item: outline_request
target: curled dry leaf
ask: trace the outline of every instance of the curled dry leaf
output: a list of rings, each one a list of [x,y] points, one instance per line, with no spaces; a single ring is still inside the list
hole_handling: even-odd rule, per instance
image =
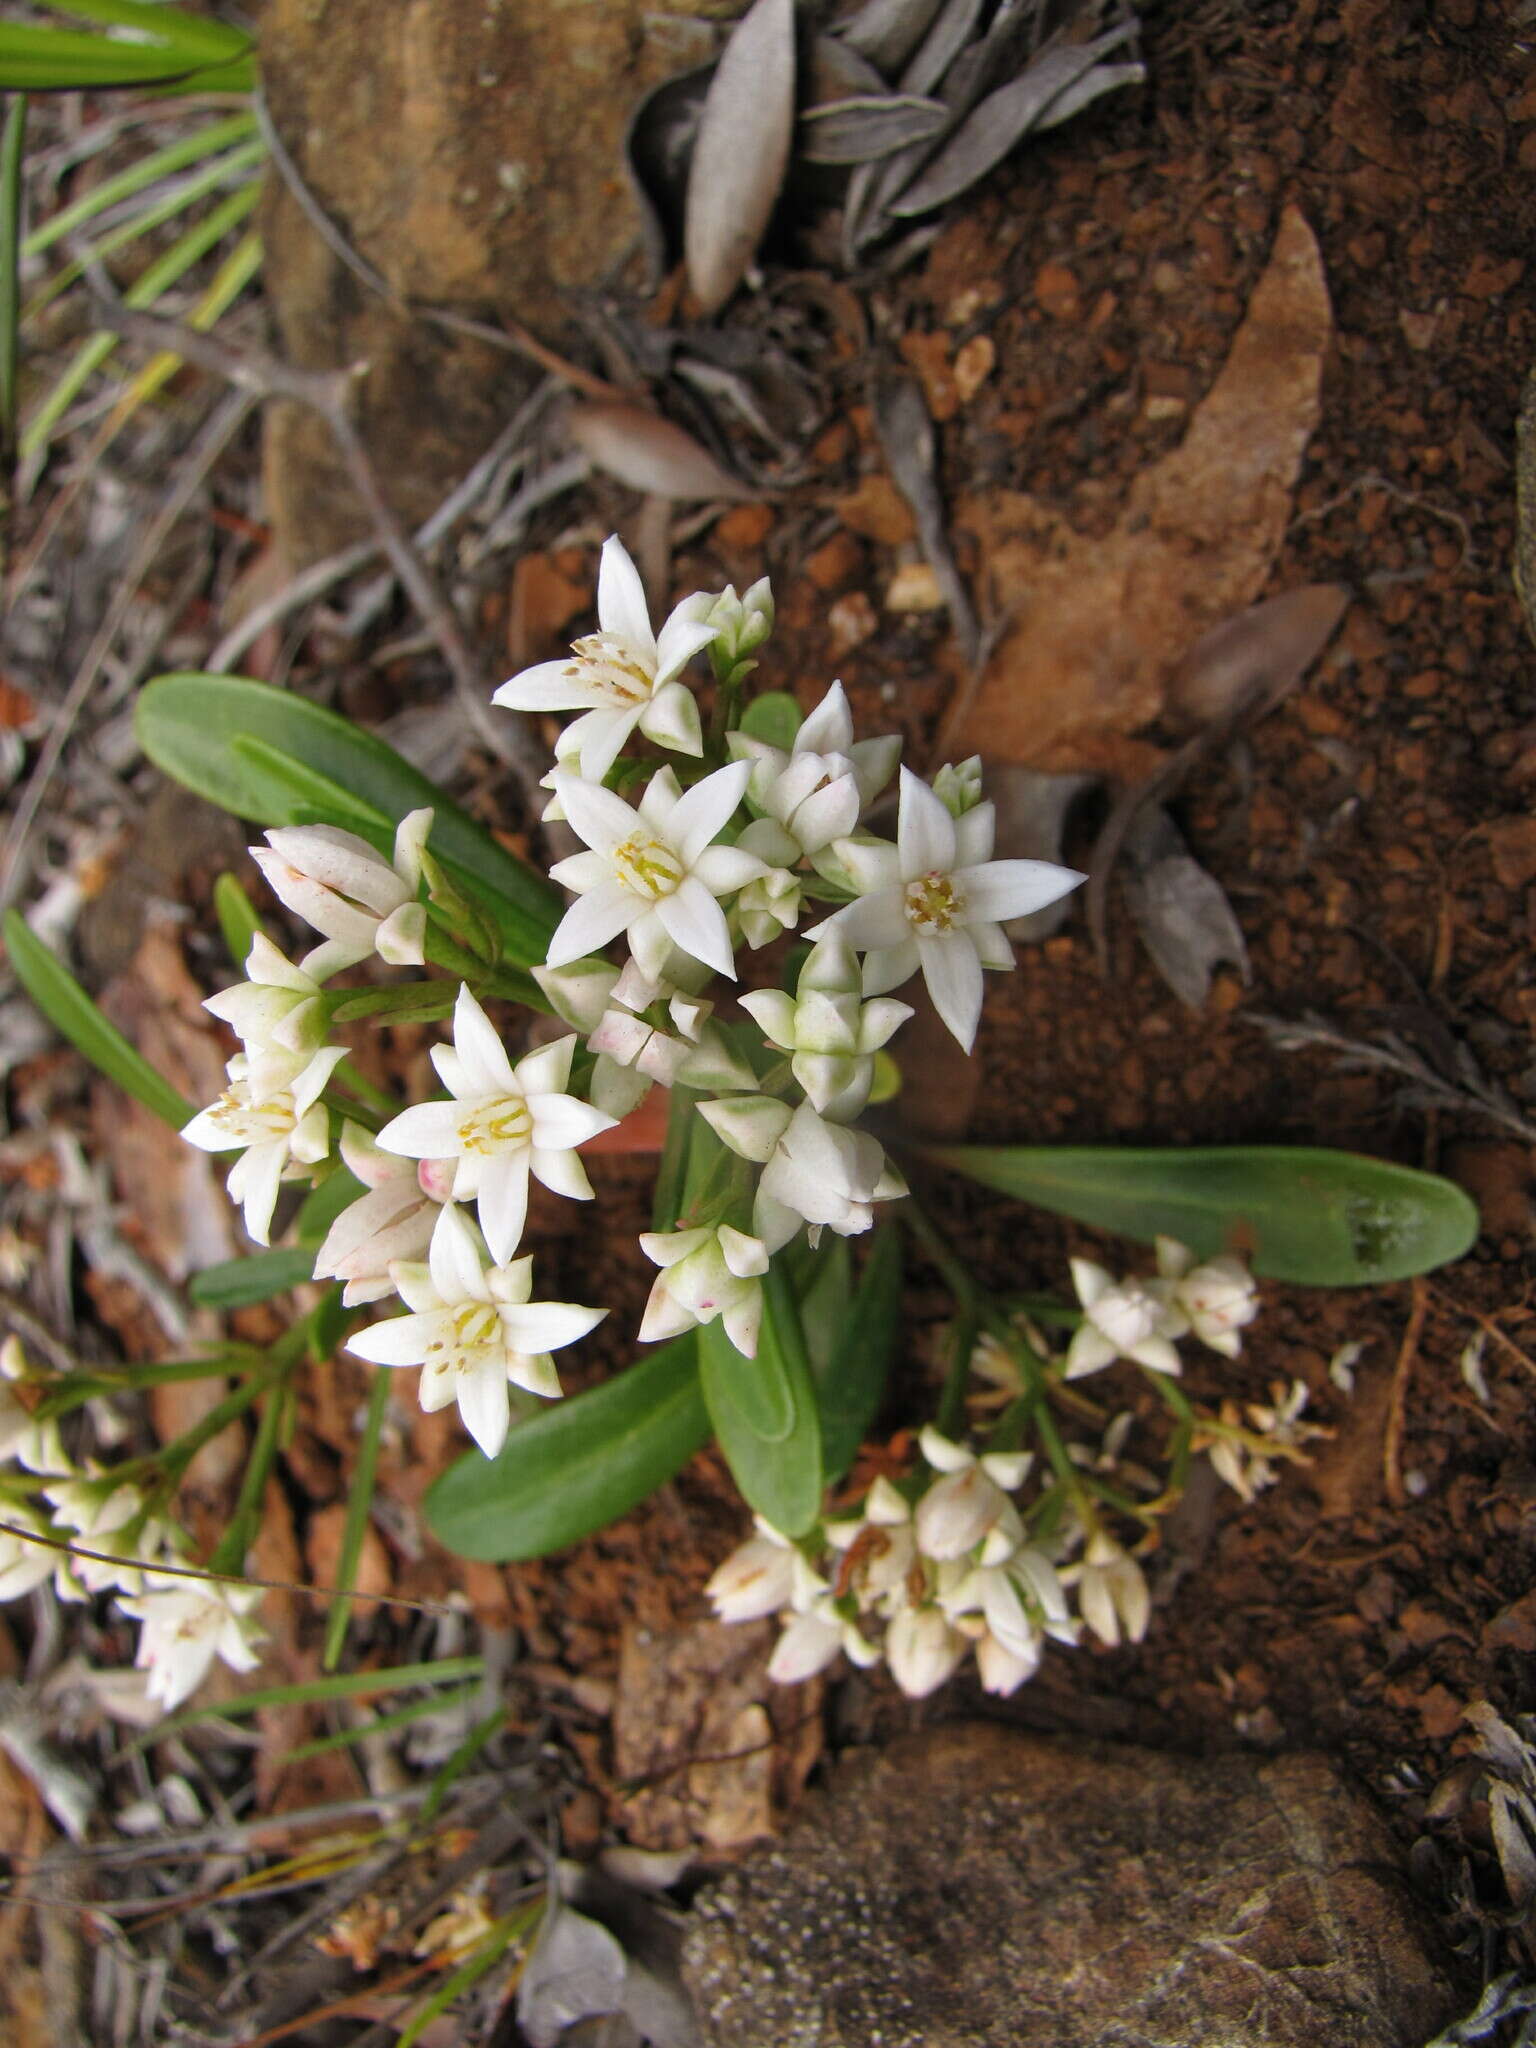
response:
[[[1051,769],[1098,769],[1114,743],[1159,715],[1169,679],[1196,634],[1256,600],[1264,585],[1288,523],[1296,476],[1319,414],[1322,368],[1332,329],[1328,293],[1317,243],[1300,212],[1286,209],[1271,254],[1221,372],[1196,411],[1182,445],[1136,477],[1117,525],[1106,537],[1083,537],[1050,508],[1016,492],[994,492],[961,507],[957,518],[975,532],[999,609],[1012,608],[1012,622],[991,659],[981,688],[942,738],[949,755],[978,751]]]
[[[1028,859],[1060,864],[1067,819],[1076,802],[1099,784],[1096,776],[1080,774],[1046,774],[1010,763],[986,763],[985,786],[996,811],[995,858]],[[1010,940],[1036,944],[1053,935],[1074,909],[1070,894],[1031,914],[1007,922],[1005,929]]]
[[[1087,84],[1102,58],[1135,36],[1135,23],[1128,22],[1090,44],[1060,46],[1044,52],[1015,77],[983,98],[921,175],[885,205],[889,213],[897,219],[913,218],[949,203],[995,167],[1032,129],[1042,126],[1058,100],[1070,89]],[[1123,74],[1098,87],[1088,98],[1126,80]],[[1121,75],[1128,68],[1139,74],[1140,67],[1114,67]]]
[[[642,98],[631,118],[623,145],[624,159],[640,212],[650,287],[658,286],[680,247],[689,169],[704,102],[716,66],[710,64],[667,79]]]
[[[950,548],[944,509],[936,474],[936,436],[924,399],[916,381],[902,374],[880,378],[874,396],[875,423],[894,483],[912,507],[923,551],[939,585],[957,643],[968,664],[974,664],[980,639],[974,609]]]
[[[706,95],[690,170],[684,226],[684,247],[689,284],[705,316],[713,313],[730,297],[752,260],[776,203],[787,164],[794,121],[795,71],[795,26],[793,0],[757,0],[729,38]]]
[[[850,19],[837,25],[834,33],[887,76],[895,76],[914,53],[929,30],[945,0],[870,0]]]
[[[1130,865],[1124,883],[1127,900],[1142,939],[1160,974],[1181,1001],[1194,1010],[1204,1007],[1215,970],[1221,964],[1236,965],[1245,983],[1250,976],[1245,941],[1231,905],[1215,879],[1194,860],[1169,815],[1153,804],[1142,811],[1127,832],[1124,849]]]
[[[801,118],[799,153],[808,162],[831,165],[872,163],[934,136],[949,124],[950,115],[941,103],[918,95],[861,95],[823,104],[807,111]]]
[[[643,407],[622,403],[581,403],[570,408],[569,431],[573,442],[600,468],[633,489],[659,497],[684,500],[743,499],[754,495],[685,430]]]
[[[622,2008],[627,1964],[623,1947],[602,1924],[561,1903],[553,1903],[517,1984],[517,2022],[533,2048],[555,2048],[567,2030],[586,2018],[614,2013]]]
[[[1349,591],[1337,584],[1310,584],[1253,605],[1214,626],[1197,642],[1173,674],[1167,688],[1167,709],[1189,720],[1206,723],[1249,712],[1259,716],[1279,702],[1300,681],[1334,633],[1349,603]]]

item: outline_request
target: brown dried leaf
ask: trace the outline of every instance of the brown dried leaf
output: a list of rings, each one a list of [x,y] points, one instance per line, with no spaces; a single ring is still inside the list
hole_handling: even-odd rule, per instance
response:
[[[880,96],[861,95],[822,104],[801,116],[799,154],[804,161],[832,165],[870,163],[935,135],[949,123],[949,113],[939,102],[920,96],[889,94]]]
[[[684,232],[685,259],[690,286],[705,316],[718,310],[736,288],[753,257],[777,201],[788,159],[794,123],[795,73],[795,28],[793,0],[756,0],[729,39],[708,89],[689,175]]]
[[[944,0],[868,0],[855,16],[837,26],[835,33],[884,73],[894,76],[911,56],[929,30]]]
[[[1127,901],[1142,939],[1160,974],[1180,1000],[1193,1009],[1204,1008],[1216,967],[1225,963],[1236,965],[1246,983],[1249,971],[1245,942],[1231,905],[1215,879],[1193,859],[1175,825],[1160,807],[1148,806],[1138,817],[1125,838],[1125,852],[1131,865],[1124,882]]]
[[[1194,636],[1254,601],[1268,576],[1285,530],[1300,462],[1319,415],[1322,364],[1332,330],[1321,256],[1305,219],[1291,207],[1284,213],[1273,252],[1219,377],[1197,411],[1182,445],[1138,476],[1116,529],[1104,540],[1082,537],[1054,512],[1019,492],[973,499],[957,516],[977,534],[999,605],[1014,607],[1012,623],[993,656],[981,688],[942,745],[949,755],[977,750],[1058,771],[1099,767],[1106,741],[1143,727],[1161,711],[1171,676]]]
[[[722,468],[703,446],[682,428],[642,407],[625,403],[589,403],[573,405],[568,418],[571,439],[597,466],[631,488],[652,495],[675,499],[742,499],[756,495]]]
[[[1349,603],[1349,591],[1337,584],[1311,584],[1254,605],[1213,627],[1197,642],[1169,680],[1166,695],[1168,709],[1193,721],[1208,722],[1230,716],[1249,705],[1271,708],[1297,684],[1334,633]]]

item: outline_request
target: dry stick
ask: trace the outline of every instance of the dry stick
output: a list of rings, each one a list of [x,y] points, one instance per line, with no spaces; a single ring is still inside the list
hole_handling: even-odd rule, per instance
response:
[[[238,388],[228,396],[199,434],[174,484],[149,523],[115,597],[51,725],[49,734],[7,832],[0,860],[0,909],[11,905],[19,888],[24,845],[80,713],[135,599],[141,581],[213,465],[243,423],[255,400],[249,392]]]
[[[1428,1289],[1422,1276],[1416,1276],[1413,1280],[1410,1313],[1395,1365],[1384,1441],[1383,1462],[1384,1485],[1389,1505],[1400,1510],[1409,1503],[1401,1472],[1401,1455],[1405,1424],[1407,1391],[1427,1309]]]
[[[544,807],[535,792],[548,764],[544,752],[521,716],[499,723],[491,718],[485,679],[453,613],[405,529],[383,497],[370,460],[345,404],[364,365],[331,372],[308,372],[256,351],[237,352],[213,338],[117,304],[100,309],[98,324],[159,350],[170,350],[258,399],[286,399],[318,413],[332,434],[354,486],[396,574],[450,670],[461,705],[478,737],[518,778],[530,823]]]

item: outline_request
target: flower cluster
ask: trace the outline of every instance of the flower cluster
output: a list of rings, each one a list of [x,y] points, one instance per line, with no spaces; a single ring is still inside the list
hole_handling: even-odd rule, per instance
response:
[[[16,1386],[37,1379],[15,1339],[0,1349],[0,1523],[0,1602],[19,1598],[51,1581],[57,1597],[72,1603],[111,1593],[120,1611],[142,1624],[135,1664],[147,1674],[146,1697],[170,1712],[200,1685],[217,1657],[241,1672],[255,1667],[260,1633],[251,1614],[261,1592],[230,1580],[184,1574],[185,1539],[136,1481],[110,1469],[75,1467],[65,1451],[56,1422],[41,1421]]]
[[[706,1590],[719,1618],[730,1623],[776,1616],[782,1626],[768,1674],[782,1684],[804,1680],[843,1655],[860,1668],[884,1661],[902,1692],[919,1699],[949,1679],[972,1653],[984,1689],[1008,1695],[1037,1671],[1046,1642],[1075,1646],[1085,1632],[1107,1648],[1141,1640],[1150,1622],[1152,1595],[1138,1554],[1155,1546],[1157,1521],[1178,1495],[1172,1475],[1203,1449],[1216,1472],[1246,1500],[1273,1481],[1279,1460],[1305,1461],[1305,1441],[1328,1432],[1301,1419],[1308,1392],[1301,1382],[1274,1385],[1270,1404],[1225,1402],[1208,1412],[1169,1387],[1181,1370],[1177,1341],[1192,1335],[1231,1359],[1259,1308],[1253,1280],[1239,1259],[1226,1253],[1201,1264],[1183,1244],[1159,1239],[1155,1276],[1118,1278],[1087,1260],[1072,1261],[1081,1314],[1069,1340],[1057,1354],[1026,1313],[999,1319],[960,1356],[961,1381],[979,1381],[970,1404],[978,1415],[1001,1409],[989,1442],[971,1448],[929,1426],[918,1439],[927,1471],[906,1478],[875,1478],[854,1516],[833,1514],[794,1540],[765,1522],[717,1569]],[[1176,1415],[1164,1479],[1127,1455],[1136,1412],[1123,1408],[1084,1442],[1080,1423],[1090,1408],[1076,1392],[1052,1415],[1059,1389],[1118,1362],[1138,1365]],[[1133,1542],[1114,1533],[1130,1517],[1139,1525]]]
[[[767,1263],[802,1233],[860,1234],[906,1185],[873,1137],[852,1127],[872,1093],[877,1058],[912,1010],[888,993],[921,972],[940,1015],[967,1049],[978,1031],[983,972],[1014,964],[1003,923],[1049,904],[1082,878],[1050,863],[993,858],[995,822],[975,761],[943,770],[932,785],[901,769],[894,844],[862,823],[898,769],[899,739],[857,739],[840,683],[796,727],[765,736],[741,710],[740,687],[774,621],[769,586],[690,595],[655,633],[633,562],[613,538],[601,551],[597,633],[501,686],[493,701],[520,712],[579,712],[557,739],[547,816],[565,821],[584,847],[551,870],[571,899],[534,974],[566,1032],[515,1055],[485,1005],[499,996],[493,944],[430,850],[431,811],[406,818],[387,856],[356,834],[327,825],[273,829],[255,856],[277,897],[323,939],[297,963],[258,936],[242,983],[208,1002],[240,1039],[225,1094],[184,1128],[194,1146],[237,1156],[228,1178],[252,1238],[266,1244],[285,1182],[319,1183],[344,1165],[363,1186],[319,1245],[315,1276],[342,1280],[346,1306],[397,1299],[406,1311],[358,1331],[349,1346],[374,1364],[420,1366],[423,1407],[456,1406],[478,1446],[492,1456],[528,1400],[561,1392],[551,1354],[591,1330],[603,1311],[535,1298],[524,1237],[531,1178],[568,1199],[593,1194],[579,1152],[659,1084],[695,1090],[723,1165],[672,1224],[641,1239],[659,1271],[639,1334],[648,1342],[716,1321],[744,1357],[755,1353]],[[438,961],[460,977],[450,1039],[431,1055],[444,1094],[382,1115],[330,1033],[347,992],[326,988],[329,977],[372,956],[392,966]],[[743,957],[796,930],[814,942],[791,986],[758,986],[739,997],[747,1023],[727,1022],[709,982],[740,983]],[[709,737],[684,670],[708,651],[717,700]]]

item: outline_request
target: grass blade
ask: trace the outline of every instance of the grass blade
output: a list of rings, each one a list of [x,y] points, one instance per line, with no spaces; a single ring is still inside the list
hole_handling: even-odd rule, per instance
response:
[[[239,112],[200,129],[138,159],[125,170],[105,180],[27,235],[22,245],[22,254],[30,258],[38,255],[127,198],[131,198],[184,167],[258,135],[254,115]],[[183,197],[196,196],[184,187]],[[96,245],[105,254],[105,245]]]
[[[21,167],[23,155],[27,106],[26,96],[18,92],[8,99],[0,141],[0,461],[8,465],[15,438],[20,280]]]
[[[378,1450],[391,1394],[390,1374],[386,1369],[375,1372],[354,1475],[349,1495],[336,1583],[344,1596],[336,1600],[328,1615],[322,1662],[324,1671],[334,1671],[344,1645],[352,1607],[351,1598],[376,1483]]]

